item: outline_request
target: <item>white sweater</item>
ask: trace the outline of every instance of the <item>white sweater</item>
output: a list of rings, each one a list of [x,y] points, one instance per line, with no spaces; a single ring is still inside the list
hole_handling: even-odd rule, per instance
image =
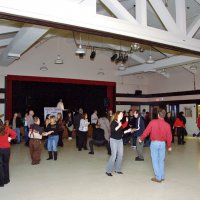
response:
[[[88,126],[89,124],[88,119],[81,119],[80,122],[79,131],[86,132],[88,131]]]

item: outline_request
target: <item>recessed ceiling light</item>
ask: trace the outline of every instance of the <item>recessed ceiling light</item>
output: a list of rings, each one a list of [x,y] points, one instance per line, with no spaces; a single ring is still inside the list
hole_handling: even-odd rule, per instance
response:
[[[47,68],[45,62],[44,64],[43,62],[42,67],[40,67],[40,70],[43,71],[47,71],[48,70],[48,66]]]
[[[102,76],[105,75],[103,74],[105,73],[101,71],[96,74]]]
[[[118,67],[119,72],[120,71],[122,71],[126,70],[126,68],[122,62]]]
[[[60,55],[57,55],[57,59],[55,60],[55,64],[63,64],[63,60],[62,60]]]
[[[150,54],[149,57],[147,61],[146,62],[147,64],[151,64],[155,63],[155,61]]]

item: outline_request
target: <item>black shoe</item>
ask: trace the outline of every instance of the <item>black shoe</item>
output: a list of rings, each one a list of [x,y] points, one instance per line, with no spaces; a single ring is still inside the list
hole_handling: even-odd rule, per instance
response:
[[[137,157],[136,156],[135,161],[144,161],[144,159]]]
[[[123,174],[124,173],[120,171],[120,172],[115,171],[115,173],[119,174]]]
[[[182,142],[183,146],[186,142],[184,141]]]
[[[110,173],[106,172],[106,175],[109,176],[114,176]]]
[[[78,151],[81,151],[83,149],[78,149]]]
[[[94,152],[90,152],[87,154],[94,154]]]
[[[53,152],[54,156],[54,159],[56,162],[57,158],[57,152]]]
[[[53,153],[52,152],[48,152],[49,156],[50,157],[45,160],[52,160],[53,158]]]

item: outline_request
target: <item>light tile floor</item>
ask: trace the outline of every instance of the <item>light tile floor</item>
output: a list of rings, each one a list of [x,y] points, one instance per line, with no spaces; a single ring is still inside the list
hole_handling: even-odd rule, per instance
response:
[[[109,157],[106,153],[105,147],[95,147],[95,154],[90,156],[86,150],[78,152],[75,146],[74,140],[70,142],[64,139],[65,147],[59,148],[58,161],[47,161],[47,152],[43,149],[42,156],[42,160],[40,165],[32,166],[30,163],[29,149],[22,144],[12,146],[12,154],[10,162],[10,171],[11,183],[0,189],[0,199],[3,200],[76,200],[145,200],[149,199],[158,200],[200,200],[200,139],[186,139],[187,143],[183,146],[173,145],[173,152],[167,153],[166,160],[166,180],[161,183],[156,183],[149,181],[153,176],[151,161],[148,147],[144,149],[145,155],[145,162],[138,162],[134,161],[136,153],[129,145],[124,147],[123,171],[124,175],[114,174],[112,178],[105,175],[105,167]]]

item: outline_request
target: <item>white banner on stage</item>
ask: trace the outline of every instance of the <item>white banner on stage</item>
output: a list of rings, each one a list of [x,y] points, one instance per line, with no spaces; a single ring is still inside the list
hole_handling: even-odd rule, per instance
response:
[[[44,107],[44,119],[46,119],[46,115],[49,114],[56,117],[57,115],[57,113],[61,113],[63,116],[63,112],[62,109],[55,107]]]

